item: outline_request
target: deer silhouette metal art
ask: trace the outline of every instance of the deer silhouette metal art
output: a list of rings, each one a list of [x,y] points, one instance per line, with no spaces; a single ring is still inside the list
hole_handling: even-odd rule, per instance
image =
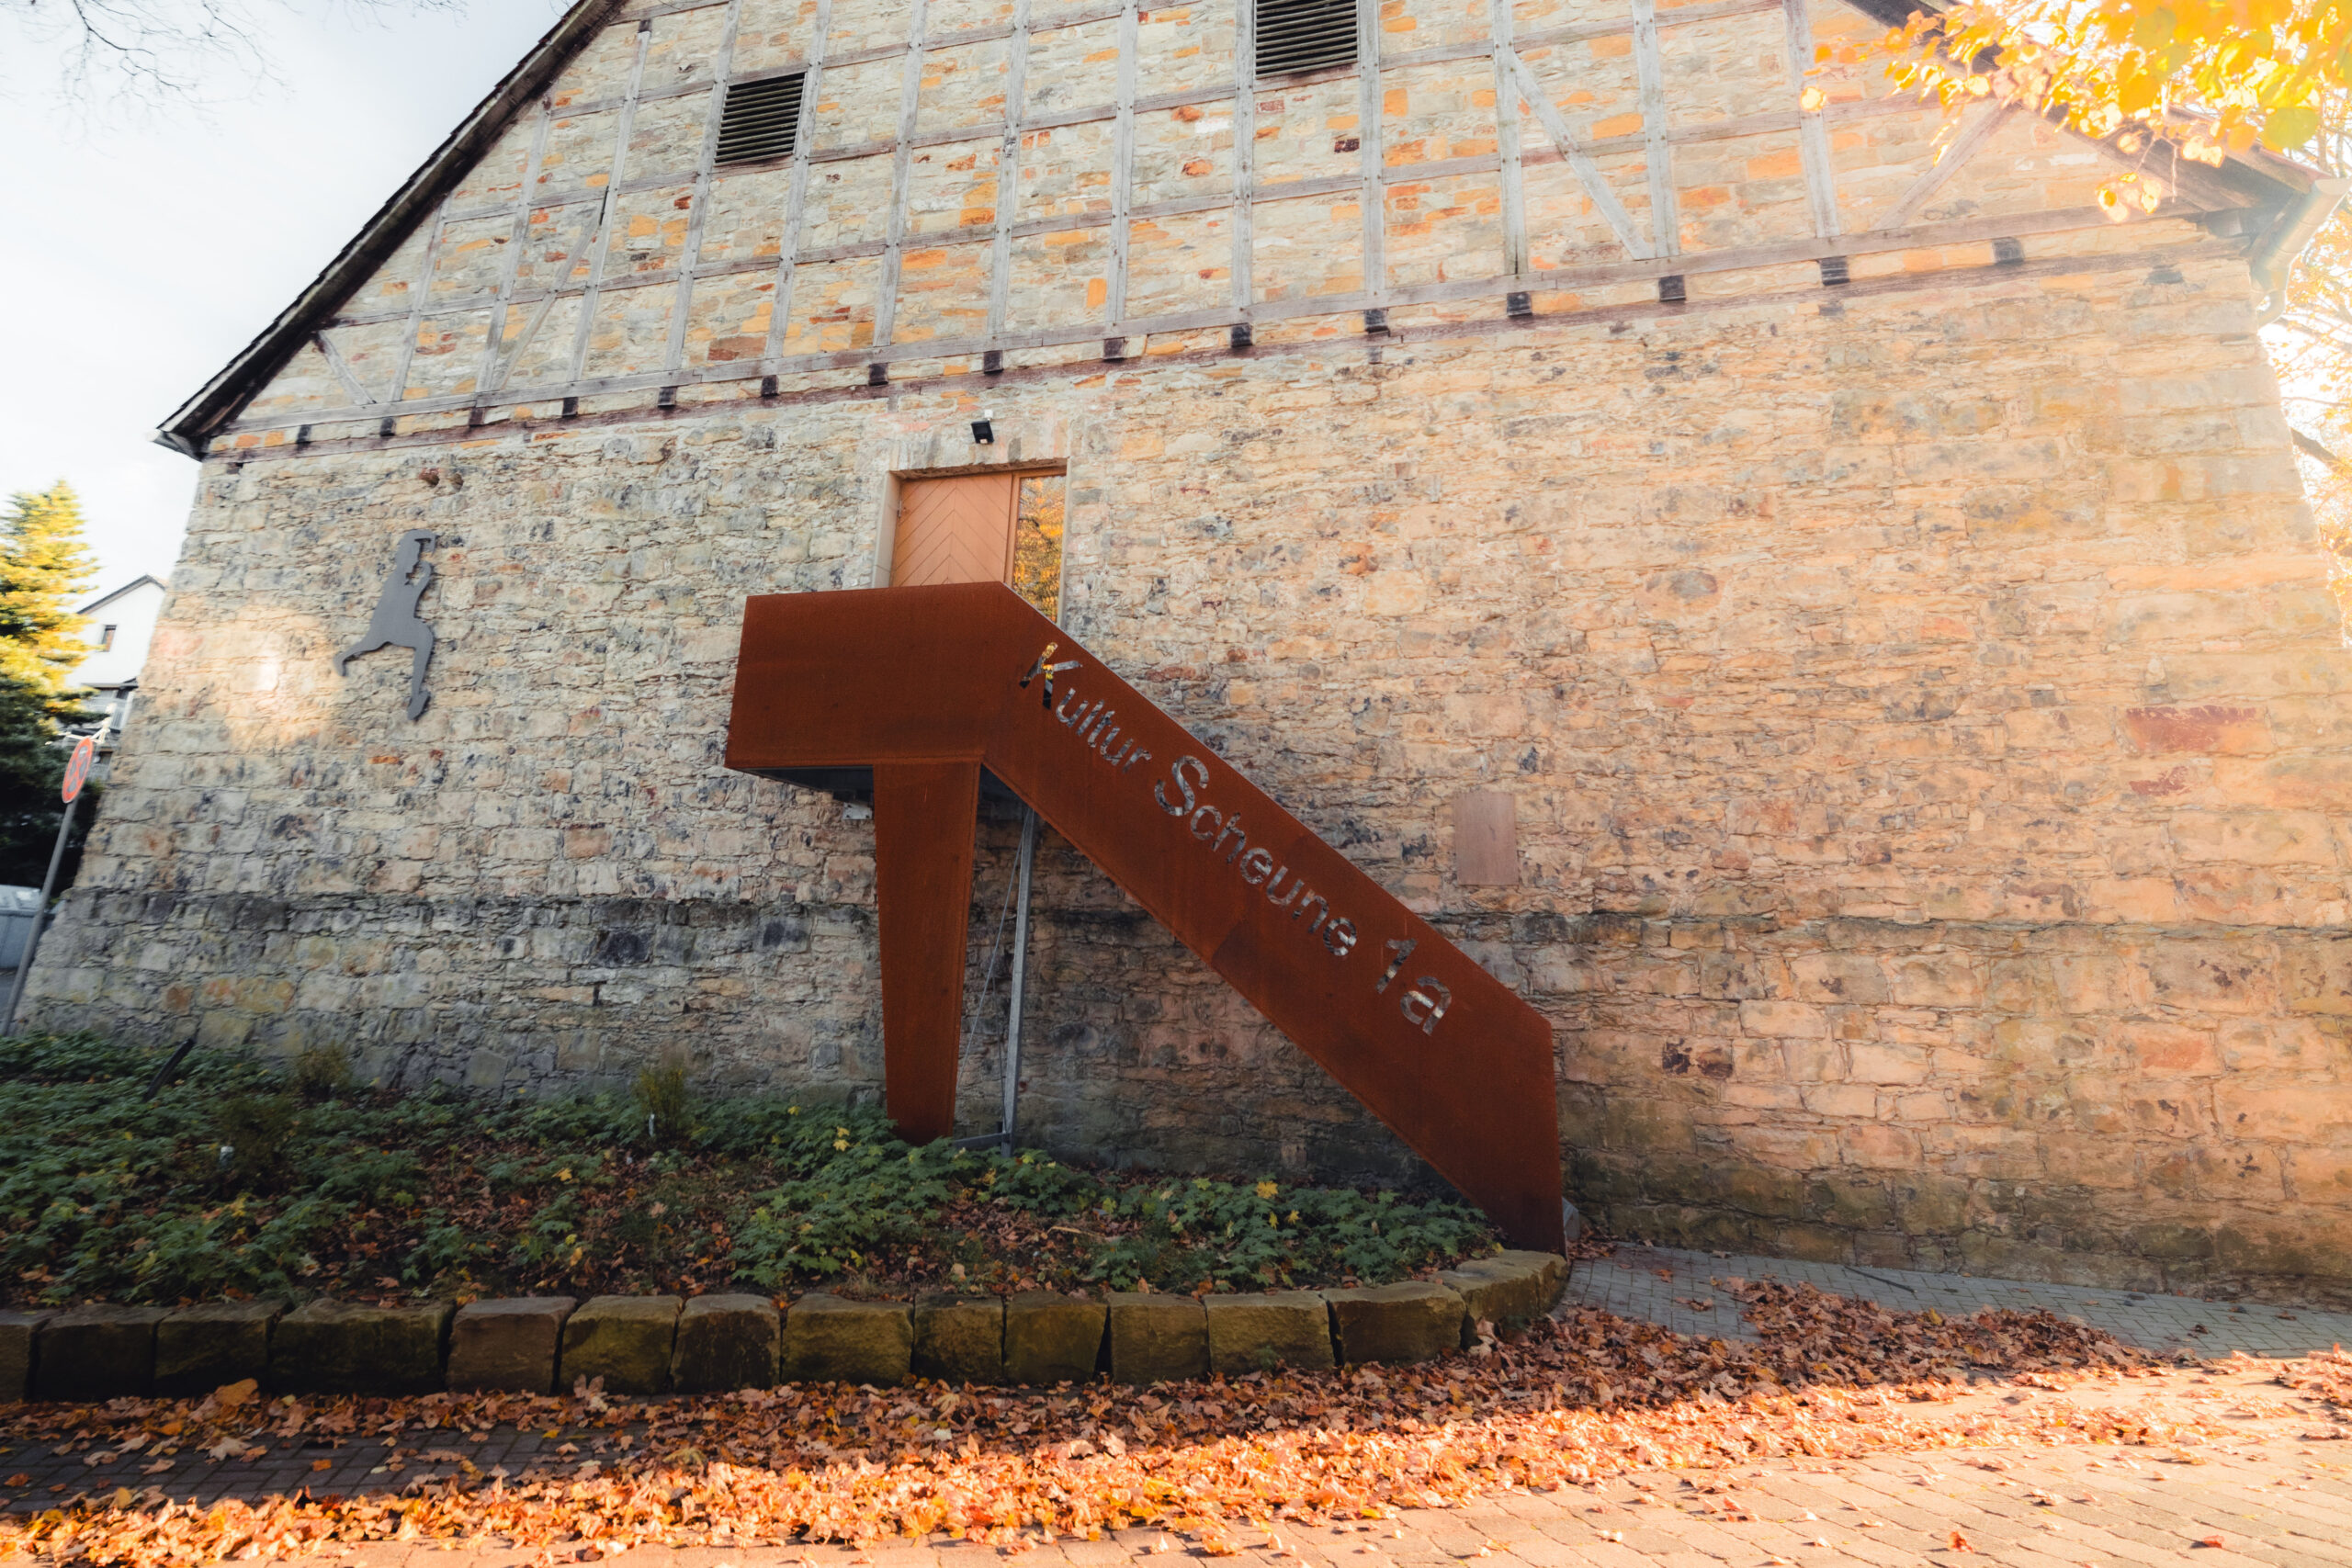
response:
[[[421,717],[432,696],[423,683],[435,644],[435,634],[417,612],[423,597],[434,580],[434,568],[423,559],[423,549],[438,545],[435,533],[418,529],[402,535],[395,562],[382,588],[367,629],[359,640],[335,657],[334,665],[338,677],[347,677],[347,666],[353,660],[390,646],[413,649],[413,664],[407,716],[412,722]]]

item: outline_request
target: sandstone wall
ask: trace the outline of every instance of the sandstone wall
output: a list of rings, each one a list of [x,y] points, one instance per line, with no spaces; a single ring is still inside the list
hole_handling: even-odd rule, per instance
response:
[[[840,804],[719,767],[743,596],[867,582],[893,474],[1006,457],[1068,461],[1067,624],[1385,885],[1449,928],[1556,1021],[1571,1190],[1623,1232],[1713,1245],[2143,1283],[2352,1276],[2352,942],[2346,910],[2351,679],[2252,318],[2242,246],[2179,221],[2029,241],[2025,258],[1733,302],[1323,334],[1238,354],[1179,338],[1165,355],[761,400],[754,387],[558,420],[221,454],[211,460],[104,819],[31,987],[37,1021],[275,1051],[344,1041],[375,1071],[508,1091],[626,1078],[664,1051],[686,1053],[704,1079],[871,1096],[879,1086],[869,825]],[[1025,1129],[1057,1148],[1154,1163],[1406,1179],[1410,1157],[1141,914],[1049,838],[1038,893]],[[439,530],[431,710],[406,723],[404,653],[329,667],[363,626],[401,531]],[[1451,802],[1471,787],[1515,796],[1522,884],[1461,887],[1450,860]],[[974,992],[1008,874],[1012,825],[989,821],[974,896]],[[998,1027],[967,1053],[967,1122],[993,1124]],[[983,397],[1003,443],[990,453],[963,439]]]

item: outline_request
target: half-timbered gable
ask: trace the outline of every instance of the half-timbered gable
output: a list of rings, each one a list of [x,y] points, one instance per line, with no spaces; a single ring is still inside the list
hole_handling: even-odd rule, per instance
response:
[[[991,354],[1006,367],[1161,355],[1244,336],[1255,343],[1361,330],[1363,311],[1383,311],[1391,331],[1503,310],[1552,316],[1674,300],[1716,301],[1924,271],[2195,242],[2222,216],[2263,209],[2262,187],[2187,164],[2161,217],[2117,226],[2098,209],[2098,186],[2136,162],[1988,102],[1949,133],[1938,109],[1889,92],[1876,69],[1815,64],[1821,47],[1859,41],[1885,24],[1843,0],[1713,0],[1699,5],[1394,3],[1362,6],[1339,63],[1261,77],[1250,6],[1214,0],[1170,7],[717,0],[618,7],[497,125],[482,128],[404,230],[213,438],[232,446],[288,439],[288,421],[311,423],[312,441],[369,435],[382,419],[523,412],[547,398],[824,387],[845,370],[885,378],[963,373]],[[728,145],[729,110],[769,139]]]

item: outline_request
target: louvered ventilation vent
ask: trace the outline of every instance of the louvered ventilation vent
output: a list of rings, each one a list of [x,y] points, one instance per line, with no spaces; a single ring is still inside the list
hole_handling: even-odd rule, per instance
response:
[[[1353,63],[1357,59],[1357,22],[1355,0],[1260,0],[1256,13],[1256,75],[1261,79]]]
[[[797,73],[731,85],[725,103],[716,159],[722,165],[788,156],[794,152],[802,101],[804,75]]]

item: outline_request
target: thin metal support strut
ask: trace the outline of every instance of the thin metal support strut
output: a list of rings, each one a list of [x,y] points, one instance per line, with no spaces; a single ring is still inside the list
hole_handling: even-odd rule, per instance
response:
[[[85,788],[63,804],[63,810],[32,920],[7,997],[5,1014],[0,1014],[0,1033],[11,1032],[49,915],[49,902],[54,892],[63,856]],[[94,736],[95,748],[103,749],[119,716],[111,711],[101,721]]]
[[[1018,853],[1018,890],[1009,987],[1009,1010],[1002,1099],[1002,1138],[1008,1153],[1013,1144],[1021,1061],[1021,1046],[1032,876],[1039,819],[1035,811],[1024,806],[1022,835]]]
[[[998,1132],[954,1139],[955,1147],[970,1148],[998,1145],[1009,1153],[1012,1145],[1015,1127],[1020,1068],[1020,1043],[1025,986],[1025,963],[1032,876],[1039,819],[1035,810],[1023,804],[1022,836],[1017,855],[1016,886],[1007,889],[1008,899],[1016,903],[1015,930],[1011,964],[1001,1123]],[[996,952],[992,944],[987,973],[992,976]],[[1002,934],[1001,911],[997,934]],[[982,1008],[986,999],[984,981]]]

